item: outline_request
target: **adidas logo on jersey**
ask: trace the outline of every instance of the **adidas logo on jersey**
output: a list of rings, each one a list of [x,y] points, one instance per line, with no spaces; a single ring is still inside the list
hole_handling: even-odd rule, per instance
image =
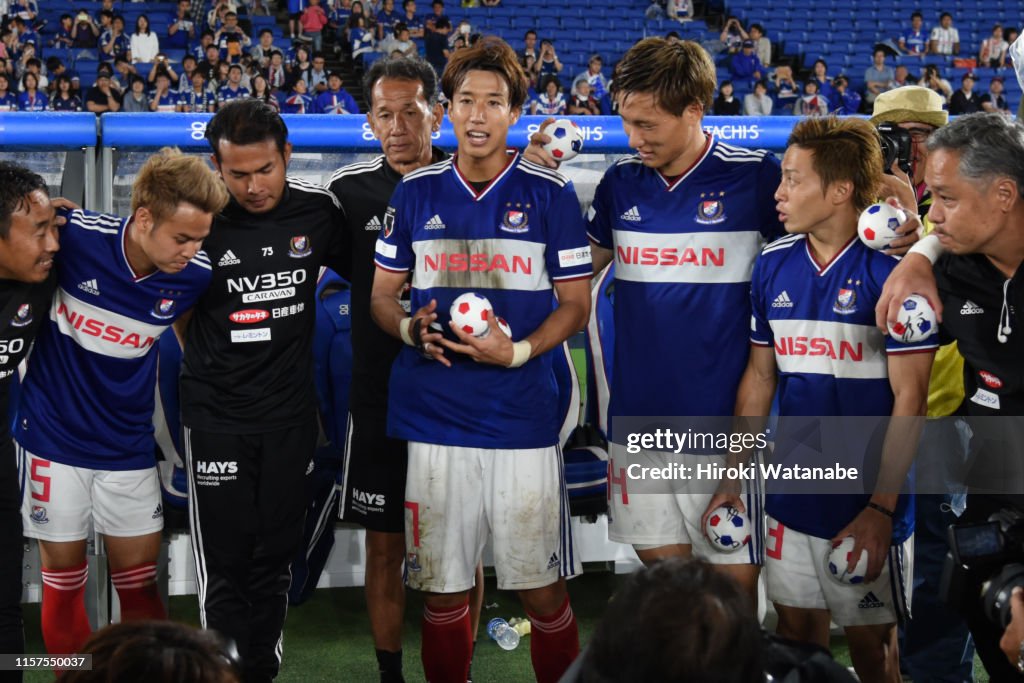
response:
[[[378,231],[382,229],[382,224],[377,216],[373,216],[366,224],[363,228],[367,231]]]
[[[772,308],[792,308],[794,305],[788,294],[785,290],[775,298],[771,305]]]
[[[858,604],[858,609],[867,609],[880,608],[884,607],[884,603],[879,600],[874,594],[873,592],[869,592]]]
[[[636,206],[633,206],[621,215],[620,218],[623,220],[631,222],[639,222],[642,220],[638,210]]]
[[[96,279],[90,279],[79,284],[78,287],[81,290],[93,295],[99,296],[100,294],[98,283]]]
[[[227,250],[222,256],[218,262],[218,267],[223,267],[233,265],[237,265],[241,263],[240,259],[235,256],[231,250]]]
[[[423,229],[430,230],[434,230],[445,229],[446,227],[445,223],[440,219],[439,215],[436,214],[428,220]]]
[[[960,311],[960,315],[976,315],[984,313],[984,309],[968,299],[964,304]]]

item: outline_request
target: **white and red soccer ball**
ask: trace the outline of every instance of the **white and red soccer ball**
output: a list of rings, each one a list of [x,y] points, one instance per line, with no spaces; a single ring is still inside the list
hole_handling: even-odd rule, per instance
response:
[[[934,310],[925,297],[917,294],[912,294],[904,300],[900,307],[896,322],[887,324],[889,333],[893,338],[905,343],[917,343],[925,340],[937,332],[938,328],[938,321]]]
[[[555,121],[543,131],[551,140],[542,146],[557,160],[561,162],[572,159],[582,151],[583,145],[583,133],[579,126],[569,119],[563,118]]]
[[[864,583],[867,571],[868,561],[868,554],[866,549],[862,549],[860,557],[857,561],[853,571],[848,570],[848,566],[852,558],[852,553],[855,543],[854,537],[848,536],[839,541],[833,543],[832,547],[825,557],[825,566],[828,573],[838,583],[848,585],[858,585]]]
[[[751,536],[751,525],[747,516],[737,509],[727,505],[723,505],[716,508],[710,513],[705,524],[705,534],[717,551],[729,553],[736,552],[749,543]]]
[[[858,222],[858,233],[862,241],[869,247],[876,250],[886,249],[890,242],[900,237],[895,231],[899,226],[906,222],[907,216],[904,211],[884,202],[877,202],[866,209],[861,213]]]
[[[450,315],[452,320],[458,328],[467,334],[478,337],[485,337],[489,332],[489,317],[494,314],[492,305],[487,298],[473,292],[468,292],[461,295],[454,300],[450,308]]]

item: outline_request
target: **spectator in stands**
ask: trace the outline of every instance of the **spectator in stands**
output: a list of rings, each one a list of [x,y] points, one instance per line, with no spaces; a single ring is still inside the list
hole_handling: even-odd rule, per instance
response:
[[[17,95],[10,90],[10,76],[6,73],[0,70],[0,112],[6,112],[17,111]]]
[[[820,116],[827,115],[830,107],[828,98],[821,94],[819,90],[819,81],[813,78],[804,83],[804,92],[800,99],[794,104],[794,114],[806,116]]]
[[[835,114],[842,115],[853,115],[859,112],[862,100],[861,96],[854,90],[849,87],[849,82],[846,76],[840,75],[833,80],[834,95],[831,104],[831,109]]]
[[[71,84],[71,88],[72,94],[78,94],[80,87],[80,78],[77,72],[66,67],[61,59],[54,57],[49,57],[46,61],[46,72],[51,82],[51,86],[48,90],[55,90],[55,79],[61,76],[67,76]]]
[[[953,19],[951,14],[947,12],[943,12],[940,16],[940,25],[933,28],[930,35],[929,42],[929,51],[932,54],[945,55],[959,55],[960,41],[958,30],[953,25]]]
[[[217,45],[211,42],[206,48],[206,54],[205,59],[198,64],[197,70],[203,72],[205,82],[210,82],[215,81],[218,77],[218,72],[220,61],[220,51]]]
[[[347,27],[348,20],[352,13],[352,0],[337,0],[329,4],[328,11],[328,22],[327,29],[334,35],[334,52],[337,54],[342,53],[343,47],[347,45],[347,39],[345,35],[345,30]]]
[[[174,112],[178,110],[180,102],[179,94],[174,90],[172,81],[166,73],[162,72],[157,76],[155,89],[150,102],[150,110],[154,112]]]
[[[252,98],[260,100],[272,107],[275,111],[279,111],[280,107],[280,103],[271,90],[267,80],[262,74],[257,74],[252,78],[251,85]]]
[[[314,98],[328,89],[328,75],[325,58],[322,53],[315,53],[312,58],[311,66],[309,70],[305,72],[307,84],[310,95]]]
[[[566,101],[557,77],[549,77],[545,82],[544,90],[538,96],[533,106],[532,114],[537,115],[557,116],[565,114],[566,108]]]
[[[431,5],[432,9],[432,13],[428,15],[424,22],[425,34],[435,33],[445,37],[451,32],[452,28],[450,20],[444,12],[444,4],[443,0],[433,0]],[[442,25],[440,24],[442,18],[447,21]]]
[[[575,91],[570,98],[567,107],[567,113],[570,115],[600,115],[600,106],[597,99],[593,95],[591,91],[591,86],[588,80],[581,78],[576,81],[575,86]]]
[[[893,85],[893,89],[909,85],[916,84],[911,78],[908,70],[906,66],[901,64],[896,66],[894,72]]]
[[[133,63],[152,63],[160,51],[159,39],[156,33],[151,30],[148,15],[143,14],[138,16],[136,23],[135,32],[130,39],[130,55]]]
[[[349,33],[351,50],[354,61],[361,66],[363,60],[361,56],[374,51],[374,43],[373,32],[366,27],[366,19],[363,15],[353,13],[350,19]],[[283,107],[281,112],[286,114]]]
[[[777,67],[770,80],[769,91],[773,97],[775,104],[772,112],[782,115],[793,115],[795,105],[801,94],[801,85],[793,78],[792,67],[784,64]]]
[[[403,19],[400,14],[395,8],[394,0],[383,0],[382,7],[376,16],[377,32],[376,37],[379,42],[393,35],[395,31],[395,25]]]
[[[308,88],[304,79],[298,78],[294,82],[292,91],[282,103],[281,114],[301,114],[312,113],[313,101],[307,92]]]
[[[816,95],[819,95],[827,100],[831,98],[833,91],[831,80],[827,75],[827,64],[824,59],[819,58],[813,63],[811,76],[808,80],[817,83]],[[805,95],[807,94],[805,85]]]
[[[182,59],[181,68],[182,72],[177,81],[177,92],[187,92],[192,86],[192,75],[197,69],[198,63],[193,55],[189,54]],[[170,69],[170,64],[167,65]]]
[[[590,86],[590,93],[598,102],[608,94],[608,81],[602,72],[603,64],[603,60],[599,54],[592,54],[588,62],[588,69],[576,77],[575,82],[586,80]]]
[[[251,44],[251,40],[239,25],[237,12],[229,11],[224,13],[224,20],[223,24],[214,34],[214,41],[221,50],[223,59],[240,57],[243,49],[248,48]],[[236,38],[239,44],[237,50],[230,50],[230,42],[232,37]],[[235,61],[233,58],[228,61]]]
[[[520,62],[525,68],[527,57],[532,56],[535,62],[538,57],[536,46],[538,37],[536,31],[532,29],[528,29],[524,35],[524,47],[519,53]]]
[[[217,74],[215,79],[209,85],[210,89],[216,94],[220,89],[228,84],[230,73],[230,68],[232,65],[225,61],[220,61],[217,66]]]
[[[669,18],[684,23],[692,21],[694,17],[694,11],[693,0],[667,0],[666,5],[666,13]]]
[[[18,93],[17,98],[17,112],[45,112],[50,100],[43,91],[39,90],[39,77],[31,72],[26,72],[22,79],[22,92]]]
[[[147,113],[151,111],[149,97],[146,91],[146,86],[145,81],[141,78],[135,75],[131,80],[128,88],[122,98],[122,106],[120,111],[124,113]]]
[[[170,89],[175,90],[179,88],[180,77],[174,70],[172,65],[165,54],[161,53],[156,56],[153,67],[150,70],[146,80],[148,81],[149,87],[153,87],[156,82],[157,77],[162,75],[167,77],[170,84]],[[194,58],[191,61],[194,66]]]
[[[991,36],[983,40],[980,47],[978,65],[982,67],[987,66],[994,68],[1002,68],[1006,66],[1006,56],[1009,44],[1004,38],[1002,25],[997,23],[993,27]]]
[[[723,80],[719,87],[719,93],[713,103],[712,111],[715,116],[732,116],[741,115],[742,111],[742,103],[734,95],[734,88],[731,80]]]
[[[122,94],[128,87],[133,76],[137,76],[138,73],[134,66],[129,62],[127,57],[123,55],[115,58],[113,70],[111,74],[111,81],[115,88]]]
[[[121,107],[121,95],[111,81],[110,71],[99,68],[96,83],[87,92],[85,104],[87,110],[98,115],[109,112],[118,112]]]
[[[720,35],[720,41],[723,43],[725,51],[730,54],[736,54],[740,52],[743,41],[749,39],[749,35],[744,29],[738,18],[734,16],[729,16]]]
[[[742,42],[741,52],[733,55],[729,65],[730,78],[735,82],[740,81],[745,82],[760,81],[764,72],[764,68],[754,51],[755,46],[752,40],[747,39]]]
[[[42,47],[43,43],[41,37],[34,29],[31,23],[28,23],[20,17],[16,17],[14,20],[15,27],[18,34],[18,41],[23,45],[31,43],[35,45],[39,53],[42,54]]]
[[[99,32],[97,46],[102,48],[102,44],[109,38],[112,28],[114,14],[112,10],[104,8],[100,10],[97,16]],[[102,60],[102,50],[100,56]]]
[[[538,82],[539,86],[542,90],[546,90],[546,81],[558,75],[564,68],[562,63],[558,57],[553,44],[551,40],[545,39],[541,41],[540,54],[538,59],[535,63],[534,68],[538,78]]]
[[[773,108],[773,101],[769,95],[766,83],[762,80],[759,80],[755,83],[753,92],[749,93],[744,96],[743,107],[745,116],[770,116]]]
[[[988,112],[997,112],[1008,116],[1012,115],[1010,108],[1006,99],[1003,94],[1004,86],[1004,77],[997,75],[992,78],[988,93],[982,95],[979,102],[983,111]]]
[[[191,0],[179,0],[175,14],[170,16],[168,24],[167,35],[163,41],[166,49],[186,49],[196,38],[195,26],[191,14]]]
[[[472,25],[468,19],[462,19],[451,34],[448,37],[449,46],[453,48],[455,47],[455,42],[458,38],[462,38],[464,45],[462,46],[468,46],[470,43],[470,38],[473,33]]]
[[[271,52],[277,49],[273,43],[274,38],[272,29],[264,28],[259,32],[258,44],[252,47],[249,53],[256,61],[259,68],[264,69],[269,65]]]
[[[865,70],[864,76],[865,84],[865,99],[869,104],[873,103],[876,97],[883,92],[892,89],[895,76],[893,68],[886,64],[886,49],[876,48],[873,54],[873,64]]]
[[[423,38],[424,34],[424,26],[423,21],[416,13],[416,5],[415,0],[404,0],[402,5],[403,9],[401,20],[409,30],[410,38],[417,39]]]
[[[418,55],[418,47],[410,38],[409,30],[403,22],[399,22],[395,27],[395,31],[394,35],[382,44],[380,50],[383,54],[389,57],[397,56],[412,57]]]
[[[300,16],[300,23],[303,33],[310,39],[312,46],[313,52],[322,52],[323,48],[323,31],[328,23],[328,18],[326,13],[320,5],[320,0],[306,0],[310,3],[303,11]]]
[[[82,112],[82,103],[80,98],[74,90],[71,78],[66,74],[61,74],[55,78],[56,88],[54,93],[50,100],[50,111],[73,112]]]
[[[131,42],[129,37],[124,33],[125,25],[124,17],[120,15],[115,15],[112,20],[110,30],[106,35],[105,40],[101,35],[100,44],[101,53],[100,57],[101,61],[110,62],[120,56],[124,56],[130,59]]]
[[[340,74],[332,71],[328,77],[328,89],[317,96],[314,105],[315,113],[332,114],[360,114],[360,110],[354,98],[342,87],[343,82]]]
[[[206,30],[200,36],[199,44],[192,48],[192,53],[198,62],[202,62],[206,57],[207,52],[206,51],[208,46],[214,43],[214,35],[212,31]]]
[[[943,97],[944,101],[948,103],[952,94],[952,88],[948,80],[942,78],[936,65],[926,65],[922,76],[918,84],[919,85],[930,88],[938,93]]]
[[[916,11],[911,14],[911,27],[903,32],[898,41],[898,46],[906,55],[917,56],[924,56],[928,50],[928,33],[923,24],[923,16],[920,12]]]
[[[206,88],[206,78],[203,70],[197,69],[192,75],[192,87],[186,92],[181,93],[179,97],[179,111],[194,113],[213,113],[216,108],[216,96]]]
[[[234,99],[247,98],[250,94],[248,90],[241,85],[242,75],[243,71],[241,65],[230,65],[226,84],[218,89],[217,98],[218,109]]]
[[[25,67],[21,72],[21,78],[30,73],[36,77],[39,89],[45,92],[47,90],[49,83],[47,76],[43,73],[41,61],[38,58],[32,57],[25,63]]]
[[[283,54],[278,50],[271,51],[270,64],[266,70],[266,78],[273,92],[276,92],[284,90],[288,81],[288,77],[286,69],[283,62]]]
[[[300,33],[299,22],[304,4],[303,0],[287,0],[288,22],[290,39],[293,43]]]
[[[224,25],[227,13],[233,11],[233,5],[226,0],[219,0],[207,14],[207,28],[212,31],[216,32]]]
[[[299,45],[296,47],[294,60],[290,66],[289,76],[292,81],[301,77],[306,79],[308,87],[309,83],[309,73],[312,69],[312,64],[309,49],[303,45]]]
[[[976,80],[974,73],[967,73],[962,76],[961,82],[962,82],[961,88],[954,93],[950,99],[949,104],[949,115],[955,115],[975,113],[981,110],[980,95],[973,90]]]
[[[73,25],[73,19],[71,15],[65,13],[60,16],[59,23],[53,37],[48,44],[60,53],[65,56],[69,54],[74,42],[72,35]]]
[[[772,59],[772,48],[771,41],[765,36],[763,26],[758,23],[751,23],[749,30],[750,40],[753,41],[756,55],[764,67],[770,66]]]

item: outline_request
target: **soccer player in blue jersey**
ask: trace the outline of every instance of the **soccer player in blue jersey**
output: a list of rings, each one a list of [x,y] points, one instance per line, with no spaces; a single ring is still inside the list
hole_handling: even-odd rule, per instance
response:
[[[755,519],[753,540],[744,551],[731,554],[716,552],[704,535],[701,520],[711,493],[670,487],[661,493],[639,492],[626,475],[630,462],[663,463],[663,453],[625,454],[625,434],[615,433],[614,416],[732,416],[738,384],[748,357],[749,281],[754,260],[764,242],[782,234],[772,196],[780,180],[779,164],[769,152],[740,149],[719,141],[702,130],[702,117],[710,109],[715,88],[715,67],[703,49],[695,42],[653,38],[640,41],[627,52],[616,68],[612,88],[629,142],[638,152],[619,161],[606,171],[587,216],[596,273],[615,258],[615,328],[629,333],[616,334],[611,392],[610,539],[632,544],[647,565],[665,557],[699,554],[743,583],[753,597],[762,553],[760,526]],[[755,511],[760,507],[752,490],[746,507]]]
[[[572,543],[558,447],[556,393],[549,351],[585,325],[589,310],[590,253],[574,189],[564,176],[526,161],[506,147],[508,128],[518,120],[527,92],[527,79],[511,48],[498,39],[486,38],[452,57],[441,80],[459,145],[456,157],[407,174],[393,195],[378,242],[371,310],[379,326],[408,345],[395,362],[389,393],[388,434],[408,441],[409,462],[406,495],[407,585],[425,593],[422,657],[428,681],[465,682],[472,649],[467,595],[488,534],[493,535],[499,589],[517,590],[532,621],[531,653],[536,677],[544,683],[557,681],[578,652],[578,633],[563,579],[579,570]],[[448,310],[455,297],[470,291],[486,296],[512,329],[511,338],[500,331],[491,315],[487,337],[473,338],[450,325]],[[411,274],[412,317],[403,310],[397,297]],[[558,306],[552,311],[551,290],[558,294]]]
[[[43,581],[42,632],[49,653],[76,653],[91,632],[83,598],[87,578],[86,545],[90,524],[104,536],[113,584],[117,591],[123,619],[160,618],[166,615],[156,587],[156,565],[163,522],[152,432],[157,339],[183,311],[189,310],[210,282],[211,264],[200,248],[215,215],[228,203],[227,190],[203,160],[165,149],[144,164],[133,187],[131,218],[73,210],[67,217],[51,315],[40,332],[22,388],[15,431],[19,466],[25,487],[22,510],[26,536],[40,539]]]
[[[905,344],[884,335],[874,326],[874,307],[885,281],[897,262],[894,257],[871,250],[857,238],[858,214],[875,200],[882,180],[882,157],[878,136],[868,122],[859,119],[809,118],[794,127],[782,165],[782,180],[775,195],[779,216],[790,235],[765,247],[755,265],[751,285],[751,352],[736,402],[736,416],[767,416],[777,391],[779,414],[773,461],[792,457],[807,441],[786,426],[788,416],[893,416],[881,447],[881,473],[872,494],[830,495],[771,490],[766,497],[768,532],[766,570],[768,595],[778,611],[780,635],[828,647],[830,618],[845,629],[854,666],[862,681],[900,681],[896,624],[904,616],[912,561],[913,508],[908,496],[898,494],[916,449],[926,407],[928,381],[937,338]],[[850,566],[867,550],[868,566],[864,583],[843,585],[828,576],[824,560],[834,542],[849,536],[855,539]],[[845,450],[873,458],[869,435],[852,447],[859,437],[850,429]],[[839,445],[822,443],[822,452],[833,452]]]

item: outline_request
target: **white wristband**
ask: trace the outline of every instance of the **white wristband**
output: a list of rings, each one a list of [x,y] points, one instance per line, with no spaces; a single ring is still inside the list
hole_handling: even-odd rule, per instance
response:
[[[399,327],[400,335],[404,343],[411,346],[417,346],[411,336],[410,330],[413,320],[411,317],[405,317],[400,322]]]
[[[530,358],[532,351],[532,344],[528,341],[524,340],[513,343],[513,357],[511,362],[508,367],[511,368],[518,368],[527,362]]]
[[[937,235],[929,234],[922,238],[911,247],[907,254],[918,254],[923,256],[929,260],[933,265],[945,251],[941,244]]]

